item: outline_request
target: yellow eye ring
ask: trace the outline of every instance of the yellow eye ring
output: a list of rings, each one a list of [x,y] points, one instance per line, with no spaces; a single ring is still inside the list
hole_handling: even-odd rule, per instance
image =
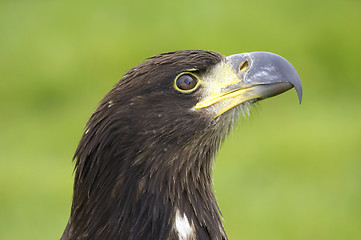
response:
[[[190,72],[184,72],[176,76],[174,83],[174,88],[178,91],[182,93],[190,93],[194,91],[198,88],[200,81],[197,76]]]

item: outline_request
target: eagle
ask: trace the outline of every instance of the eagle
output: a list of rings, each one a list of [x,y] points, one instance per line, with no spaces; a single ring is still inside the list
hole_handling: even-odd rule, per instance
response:
[[[276,54],[265,52],[244,53],[227,56],[212,51],[194,50],[184,50],[164,53],[149,58],[140,64],[130,69],[100,102],[87,123],[83,134],[74,156],[75,170],[72,205],[69,219],[61,240],[91,239],[122,240],[127,239],[133,240],[170,239],[185,240],[228,239],[222,224],[221,213],[213,191],[212,164],[220,146],[234,124],[243,116],[249,114],[250,107],[257,102],[295,88],[300,102],[302,98],[302,87],[300,79],[294,67],[284,58]]]

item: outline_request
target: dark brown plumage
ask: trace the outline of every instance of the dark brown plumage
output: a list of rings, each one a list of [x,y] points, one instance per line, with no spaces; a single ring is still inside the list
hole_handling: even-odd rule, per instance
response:
[[[204,100],[209,78],[216,74],[211,70],[231,60],[220,54],[207,51],[178,51],[158,55],[129,70],[124,76],[103,99],[88,121],[87,126],[75,154],[76,166],[73,201],[70,218],[62,239],[227,239],[222,223],[219,209],[212,190],[212,164],[213,158],[226,134],[242,112],[252,103],[262,98],[262,96],[249,99],[217,116],[213,112],[223,106],[214,104],[210,107],[194,107]],[[201,83],[193,92],[183,92],[176,89],[174,85],[175,78],[185,72],[190,73],[200,79]],[[188,221],[190,229],[185,235],[181,233],[175,223],[178,216],[182,216]],[[291,88],[294,83],[287,85],[283,91]],[[247,60],[251,65],[252,59]]]

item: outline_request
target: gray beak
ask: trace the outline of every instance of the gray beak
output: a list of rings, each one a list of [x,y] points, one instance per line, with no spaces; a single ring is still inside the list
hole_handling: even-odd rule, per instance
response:
[[[234,69],[234,70],[240,77],[243,87],[251,87],[259,97],[259,99],[263,99],[278,95],[294,87],[298,95],[300,104],[302,100],[302,88],[301,81],[297,72],[295,69],[287,60],[280,56],[272,53],[264,52],[253,52],[251,53],[244,53],[228,56],[227,59]]]

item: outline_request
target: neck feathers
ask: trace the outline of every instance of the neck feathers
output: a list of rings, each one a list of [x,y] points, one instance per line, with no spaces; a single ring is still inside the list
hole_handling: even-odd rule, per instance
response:
[[[154,138],[154,132],[148,133],[143,132],[134,135],[134,129],[128,129],[113,125],[126,120],[122,119],[111,120],[98,115],[96,111],[89,122],[75,155],[76,159],[76,168],[72,209],[70,218],[62,239],[170,239],[227,239],[222,224],[219,209],[212,190],[212,164],[214,152],[219,146],[221,140],[218,134],[214,136],[207,146],[199,147],[207,136],[200,133],[196,136],[190,136],[186,144],[159,138],[157,142]]]
[[[76,168],[72,209],[70,218],[62,239],[211,239],[227,239],[223,228],[219,209],[214,196],[212,186],[212,165],[213,157],[224,135],[212,129],[207,132],[202,132],[174,135],[169,139],[162,133],[162,129],[147,131],[139,129],[136,120],[130,124],[126,114],[115,115],[110,111],[119,111],[119,108],[109,107],[109,101],[105,98],[91,117],[75,154],[76,162]],[[219,125],[213,128],[218,129]]]

